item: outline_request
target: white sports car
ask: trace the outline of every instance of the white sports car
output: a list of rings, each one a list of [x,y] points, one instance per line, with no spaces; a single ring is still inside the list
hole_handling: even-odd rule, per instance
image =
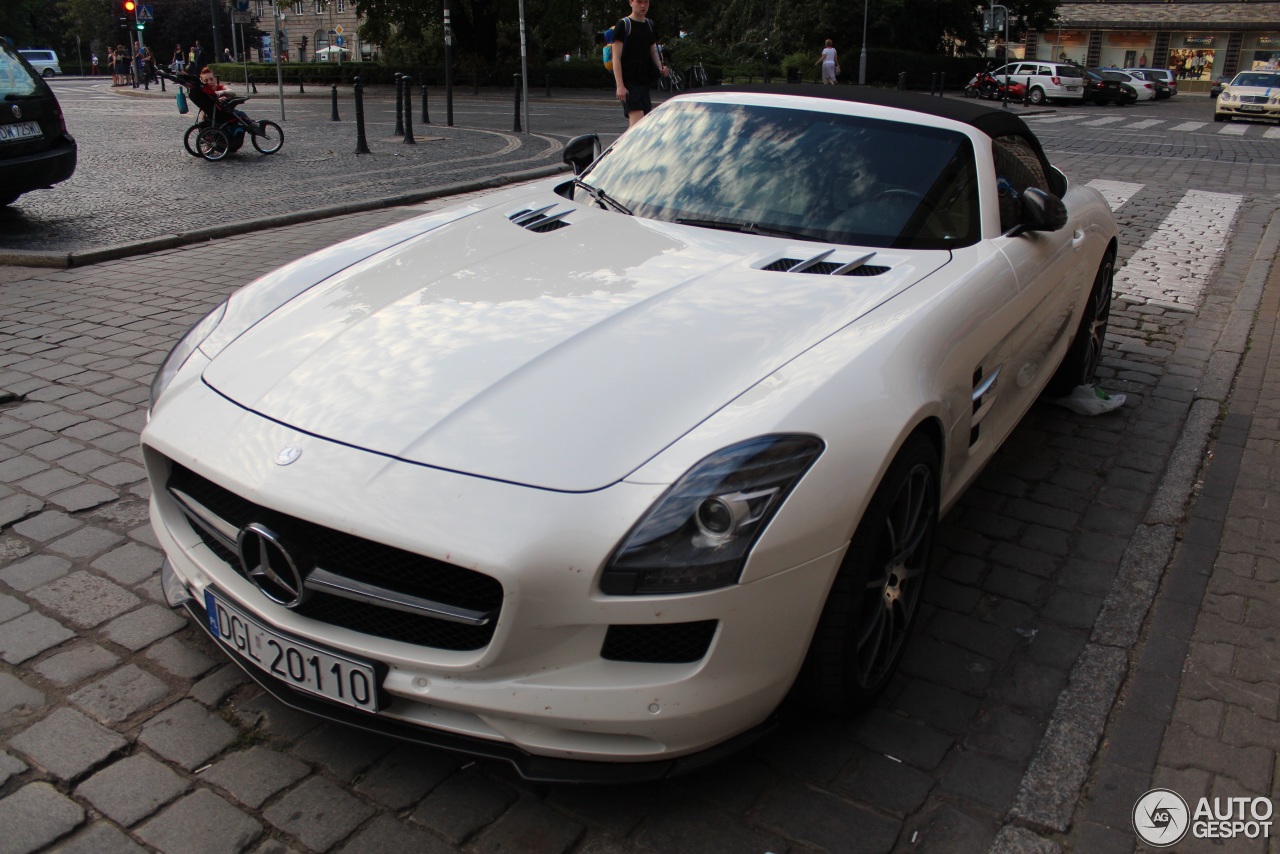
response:
[[[237,662],[283,701],[337,720],[511,763],[533,780],[650,779],[693,768],[760,735],[789,691],[827,712],[850,713],[868,705],[893,674],[913,625],[937,523],[1041,393],[1064,394],[1094,377],[1106,330],[1118,233],[1107,204],[1094,189],[1068,186],[1019,117],[970,102],[836,86],[721,89],[671,99],[600,155],[594,135],[570,142],[565,156],[575,172],[394,225],[305,257],[244,287],[185,334],[157,373],[143,447],[153,492],[152,521],[168,556],[162,575],[170,604],[188,609]]]
[[[1218,122],[1224,122],[1236,117],[1280,120],[1280,71],[1259,70],[1240,72],[1224,87],[1216,100],[1214,118]]]

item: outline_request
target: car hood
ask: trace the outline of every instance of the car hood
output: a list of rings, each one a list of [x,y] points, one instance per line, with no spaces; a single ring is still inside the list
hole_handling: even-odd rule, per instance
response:
[[[615,483],[780,366],[949,261],[947,251],[880,251],[868,262],[881,269],[874,275],[828,275],[831,266],[857,258],[872,250],[728,233],[635,218],[582,206],[548,193],[469,216],[386,250],[330,277],[264,318],[218,354],[203,372],[206,384],[243,407],[303,432],[414,463],[548,489],[589,492]],[[561,222],[531,229],[511,221],[512,214],[551,205],[541,216],[566,213]],[[827,253],[826,266],[809,273],[763,270]]]

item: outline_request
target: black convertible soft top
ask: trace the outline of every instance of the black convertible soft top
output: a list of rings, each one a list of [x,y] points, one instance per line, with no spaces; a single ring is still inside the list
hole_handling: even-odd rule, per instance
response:
[[[924,95],[919,93],[859,86],[836,86],[816,84],[768,84],[722,86],[700,91],[706,93],[759,93],[863,103],[911,111],[947,119],[970,125],[991,137],[1017,135],[1027,140],[1043,164],[1052,188],[1059,194],[1065,192],[1065,187],[1057,170],[1051,170],[1049,161],[1034,133],[1020,117],[1006,109],[993,108],[970,100]]]

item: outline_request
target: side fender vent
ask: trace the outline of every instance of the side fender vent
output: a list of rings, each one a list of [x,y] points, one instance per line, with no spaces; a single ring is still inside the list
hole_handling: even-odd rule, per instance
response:
[[[835,250],[829,250],[808,259],[784,258],[779,259],[762,268],[763,271],[803,273],[837,276],[841,275],[864,276],[877,276],[887,272],[891,269],[885,266],[871,265],[865,263],[876,254],[871,253],[846,262],[832,261],[827,259]]]
[[[573,210],[569,209],[559,212],[549,213],[555,205],[550,205],[535,210],[523,209],[508,215],[508,219],[515,224],[537,233],[545,233],[567,227],[571,224],[562,220],[566,216]]]

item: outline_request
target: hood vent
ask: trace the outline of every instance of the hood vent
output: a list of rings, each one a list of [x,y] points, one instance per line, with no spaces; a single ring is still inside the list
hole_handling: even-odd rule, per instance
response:
[[[549,205],[535,210],[523,209],[508,215],[509,220],[515,224],[537,233],[545,233],[569,226],[570,224],[561,219],[573,210],[572,208],[556,213],[546,213],[556,206]]]
[[[844,263],[825,260],[836,250],[829,250],[807,259],[781,258],[760,269],[767,271],[802,273],[825,275],[876,276],[889,272],[889,267],[865,264],[876,253],[870,253]]]

